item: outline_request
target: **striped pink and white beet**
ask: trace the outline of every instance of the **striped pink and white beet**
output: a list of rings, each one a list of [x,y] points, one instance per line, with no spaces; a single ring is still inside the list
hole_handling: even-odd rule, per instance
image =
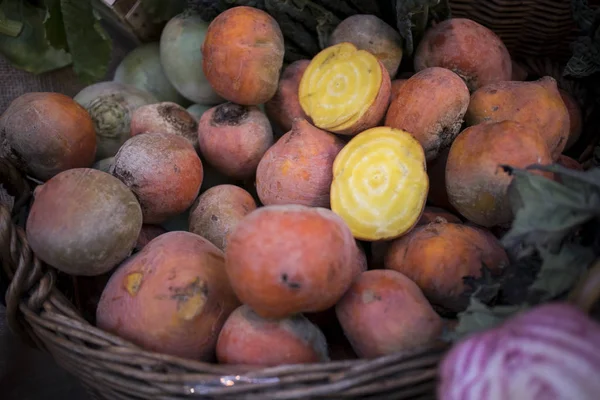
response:
[[[439,372],[438,399],[444,400],[600,400],[600,325],[574,306],[561,303],[551,303],[535,307],[512,318],[500,326],[471,336],[456,344],[442,361]]]

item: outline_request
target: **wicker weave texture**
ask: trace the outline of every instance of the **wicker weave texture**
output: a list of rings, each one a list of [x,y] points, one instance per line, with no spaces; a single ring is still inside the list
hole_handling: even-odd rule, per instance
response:
[[[450,0],[452,16],[472,19],[491,29],[498,34],[514,57],[548,57],[562,61],[568,59],[571,55],[570,45],[577,36],[578,31],[573,19],[570,0]],[[589,5],[594,6],[600,5],[600,0],[590,0]]]

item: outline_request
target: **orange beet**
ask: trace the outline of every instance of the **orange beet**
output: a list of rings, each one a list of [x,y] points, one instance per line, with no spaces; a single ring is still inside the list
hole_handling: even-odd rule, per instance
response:
[[[446,222],[453,223],[462,223],[461,219],[455,215],[441,208],[430,206],[426,206],[420,219],[416,226],[425,225],[442,220]]]
[[[268,119],[257,106],[245,106],[228,102],[214,107],[203,113],[198,125],[198,141],[201,154],[216,170],[227,176],[241,180],[254,176],[257,167],[262,157],[274,141],[272,129]]]
[[[229,316],[219,336],[217,344],[217,358],[219,362],[224,364],[255,365],[266,367],[288,364],[296,364],[329,361],[326,338],[319,328],[313,324],[305,317],[300,314],[277,320],[262,318],[246,305],[242,305]]]
[[[461,295],[469,288],[463,283],[463,278],[467,276],[480,277],[482,264],[496,274],[508,264],[508,257],[498,240],[490,233],[485,233],[480,229],[462,224],[440,221],[416,228],[404,237],[392,241],[385,256],[385,267],[402,273],[415,282],[433,305],[445,311],[458,312],[464,310],[468,304],[468,298]]]
[[[293,120],[297,118],[308,118],[300,105],[298,97],[298,93],[300,82],[304,72],[310,63],[310,60],[297,60],[286,67],[282,72],[277,90],[274,96],[264,104],[265,113],[276,126],[284,132],[289,132],[292,128]]]
[[[442,333],[443,321],[434,311],[417,285],[401,273],[391,270],[373,270],[364,272],[354,283],[336,306],[336,313],[345,334],[358,356],[365,358],[372,358],[401,351],[408,351],[434,343]]]
[[[198,360],[213,360],[218,334],[230,313],[240,305],[232,291],[225,273],[223,253],[204,238],[188,232],[177,231],[165,233],[150,242],[138,253],[127,260],[114,272],[102,294],[97,311],[97,324],[99,328],[117,335],[151,351]]]
[[[512,77],[512,63],[510,55],[500,38],[492,31],[486,27],[472,20],[463,18],[451,18],[441,22],[426,31],[415,52],[414,61],[415,70],[419,71],[431,67],[439,67],[446,68],[454,72],[464,79],[471,92],[490,83],[502,81],[509,81]]]
[[[355,267],[356,243],[349,229],[340,217],[328,209],[294,205],[275,205],[262,207],[252,212],[241,221],[231,235],[226,250],[226,269],[235,292],[242,302],[250,306],[256,313],[265,318],[284,318],[300,312],[319,312],[333,306],[348,288],[353,278]]]
[[[500,165],[507,165],[519,168],[524,168],[533,164],[550,164],[552,159],[545,140],[533,129],[513,121],[506,121],[494,123],[486,123],[473,126],[460,133],[451,146],[446,166],[446,187],[450,203],[467,219],[486,228],[510,223],[513,217],[507,193],[508,186],[512,180],[512,176],[503,171]]]
[[[332,168],[335,158],[344,146],[344,142],[334,135],[312,126],[309,122],[303,119],[299,119],[294,121],[292,130],[284,135],[270,148],[266,152],[258,165],[256,172],[256,189],[261,202],[266,205],[283,204],[299,204],[318,207],[330,207],[330,189],[333,178]]]
[[[396,79],[391,81],[391,94],[390,103],[394,102],[398,95],[398,93],[401,87],[406,83],[408,79]]]
[[[225,250],[229,237],[239,222],[248,214],[257,208],[257,206],[253,198],[246,190],[234,185],[225,184],[215,186],[203,193],[197,200],[190,210],[189,223],[189,231],[197,234],[207,239],[221,250]]]
[[[60,93],[40,92],[25,93],[14,99],[0,117],[0,157],[9,159],[15,166],[40,180],[45,181],[63,171],[74,168],[90,167],[94,162],[96,150],[96,135],[93,122],[88,112],[71,98]]]
[[[512,81],[492,83],[473,92],[465,118],[468,124],[472,126],[484,122],[499,122],[507,120],[518,122],[538,132],[546,142],[554,160],[562,153],[569,137],[569,113],[559,93],[555,79],[548,76],[532,82],[516,82]]]
[[[198,195],[203,178],[203,169],[201,161],[191,143],[186,139],[178,135],[166,133],[148,133],[134,136],[125,142],[115,157],[111,173],[125,183],[136,195],[141,205],[145,224],[152,224],[162,223],[169,218],[182,213],[190,207]]]
[[[559,92],[562,99],[568,111],[570,124],[568,140],[565,149],[569,149],[571,147],[576,143],[580,136],[582,131],[583,117],[582,110],[578,102],[568,91],[559,88]]]
[[[283,36],[277,21],[266,12],[254,7],[238,6],[229,9],[221,13],[210,23],[201,49],[203,58],[203,71],[208,81],[217,94],[232,102],[244,105],[257,105],[262,104],[271,99],[276,92],[279,80],[279,75],[283,64],[284,50]]]
[[[385,125],[411,133],[423,146],[427,161],[430,161],[438,157],[440,151],[450,146],[456,135],[460,132],[464,116],[468,106],[470,97],[468,88],[460,77],[448,69],[436,67],[432,67],[420,71],[407,80],[398,90],[395,100],[391,102],[385,118]]]
[[[198,125],[195,117],[184,108],[177,104],[172,102],[164,102],[141,106],[134,111],[131,118],[130,129],[132,137],[139,134],[155,132],[176,134],[189,140],[196,149],[198,149],[198,138],[197,133]]]

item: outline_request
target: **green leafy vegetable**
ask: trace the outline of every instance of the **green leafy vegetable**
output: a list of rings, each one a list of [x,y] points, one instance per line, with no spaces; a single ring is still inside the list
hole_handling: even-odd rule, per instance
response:
[[[97,81],[103,77],[107,71],[111,56],[112,44],[110,39],[104,30],[101,26],[93,8],[89,1],[74,0],[60,0],[62,15],[64,22],[65,32],[69,50],[73,58],[73,66],[75,71],[82,81],[89,84]]]
[[[600,254],[600,169],[595,168],[585,172],[570,170],[558,165],[545,166],[533,166],[525,170],[503,167],[515,177],[509,188],[509,196],[515,217],[511,228],[502,240],[513,261],[499,277],[493,276],[483,266],[481,278],[468,277],[464,280],[472,287],[469,306],[465,311],[459,314],[459,321],[456,331],[447,336],[449,340],[455,340],[471,333],[493,327],[515,313],[541,303],[564,298]],[[561,183],[531,172],[531,170],[551,172],[560,178]]]
[[[29,3],[18,0],[5,0],[0,3],[0,10],[6,19],[18,21],[23,25],[17,36],[0,34],[0,53],[16,68],[35,74],[40,74],[67,66],[71,63],[71,56],[63,50],[53,48],[48,41],[44,27],[45,10],[34,6]]]
[[[44,25],[46,33],[46,36],[49,42],[54,48],[67,50],[68,48],[67,40],[63,20],[60,0],[43,0],[46,7],[46,16],[44,21]]]

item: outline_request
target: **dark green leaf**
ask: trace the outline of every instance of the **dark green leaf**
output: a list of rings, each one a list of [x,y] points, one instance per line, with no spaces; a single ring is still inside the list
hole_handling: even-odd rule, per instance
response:
[[[184,11],[187,4],[187,0],[142,0],[141,3],[143,10],[145,11],[151,22],[156,23],[165,22]]]
[[[515,216],[511,229],[503,239],[503,243],[510,248],[519,242],[544,244],[555,243],[576,227],[600,214],[600,186],[596,186],[598,171],[591,170],[586,172],[569,170],[560,166],[539,167],[544,171],[557,172],[566,184],[561,183],[525,170],[517,169],[511,170],[514,178],[508,190]]]
[[[512,315],[525,308],[518,306],[502,306],[490,307],[474,297],[470,301],[469,307],[463,312],[459,314],[459,322],[453,333],[447,337],[451,340],[457,340],[467,335],[491,328],[499,324]]]
[[[111,56],[112,45],[110,39],[100,24],[98,19],[95,14],[90,2],[78,0],[61,0],[61,7],[64,23],[68,46],[72,55],[74,70],[83,82],[90,84],[103,78],[107,72]]]
[[[19,0],[5,0],[0,3],[0,9],[8,19],[22,21],[23,25],[21,32],[16,38],[0,34],[0,53],[16,68],[35,74],[40,74],[67,66],[71,63],[71,57],[67,52],[53,48],[47,41],[43,22],[45,17],[45,11],[30,4]]]
[[[23,28],[23,23],[19,20],[8,18],[7,17],[4,12],[0,8],[0,34],[9,36],[13,37],[17,37],[21,32]]]
[[[530,300],[531,303],[537,303],[554,299],[566,293],[578,280],[589,267],[596,257],[592,249],[571,243],[562,246],[558,254],[552,253],[545,249],[539,249],[543,260],[543,264],[535,282],[531,286],[529,290]]]
[[[459,322],[455,335],[447,336],[451,340],[455,340],[467,334],[492,327],[516,312],[547,301],[563,299],[600,254],[600,231],[597,227],[600,220],[600,170],[592,169],[585,172],[570,170],[558,165],[545,166],[533,166],[525,170],[505,167],[514,177],[508,192],[515,217],[511,228],[502,241],[511,252],[512,261],[499,278],[484,275],[480,278],[465,279],[467,283],[475,284],[476,290],[471,294],[468,308],[459,315]],[[534,169],[556,173],[564,184],[533,173]],[[512,293],[512,288],[527,284]],[[512,254],[514,249],[521,250]]]
[[[60,0],[43,0],[46,7],[46,16],[44,22],[47,40],[49,41],[50,45],[57,49],[63,49],[68,51],[67,41],[62,13]]]

